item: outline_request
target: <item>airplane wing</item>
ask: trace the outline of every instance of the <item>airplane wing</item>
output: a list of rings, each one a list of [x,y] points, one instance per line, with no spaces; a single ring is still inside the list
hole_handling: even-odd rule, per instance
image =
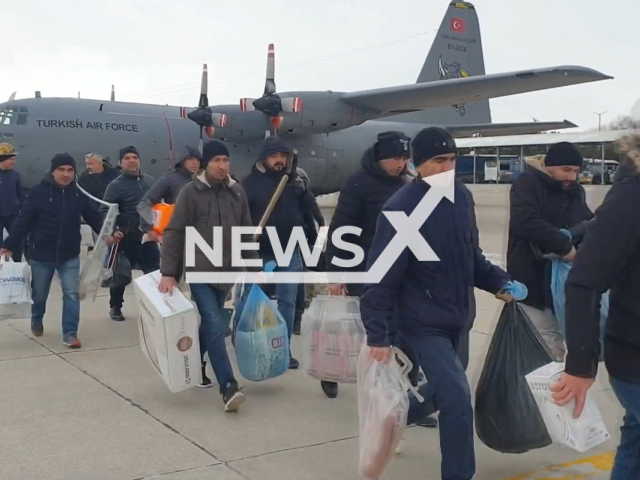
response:
[[[357,107],[387,112],[404,112],[446,106],[464,102],[469,102],[561,87],[604,80],[614,78],[589,68],[578,66],[560,66],[540,69],[441,80],[431,82],[345,93],[341,98],[344,102]]]
[[[553,130],[559,130],[579,127],[577,125],[567,120],[554,122],[525,122],[503,123],[496,123],[442,126],[445,129],[453,136],[457,138],[468,137],[478,133],[484,136],[490,135],[495,136],[536,134],[542,132]]]

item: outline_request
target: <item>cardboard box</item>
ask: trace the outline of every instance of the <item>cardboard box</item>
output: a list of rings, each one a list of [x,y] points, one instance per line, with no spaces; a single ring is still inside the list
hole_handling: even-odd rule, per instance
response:
[[[142,351],[164,381],[171,392],[175,393],[183,391],[200,384],[202,380],[201,363],[198,329],[198,316],[193,304],[176,288],[171,295],[162,293],[157,289],[161,277],[159,271],[155,271],[134,280],[134,289],[139,311],[139,332]]]
[[[526,379],[538,406],[552,441],[557,444],[569,446],[579,452],[583,453],[603,443],[611,438],[608,432],[594,398],[592,390],[588,392],[585,406],[579,419],[572,418],[575,405],[575,401],[562,407],[555,404],[549,386],[559,380],[564,370],[564,363],[553,362],[526,375]]]

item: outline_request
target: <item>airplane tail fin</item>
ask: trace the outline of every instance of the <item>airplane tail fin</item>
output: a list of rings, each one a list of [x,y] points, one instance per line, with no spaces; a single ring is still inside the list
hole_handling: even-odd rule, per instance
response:
[[[416,83],[423,83],[447,79],[482,75],[486,75],[479,22],[474,4],[461,0],[452,0],[449,5]],[[387,121],[417,123],[436,125],[463,125],[492,123],[489,99],[476,102],[430,109],[391,116],[383,120]]]

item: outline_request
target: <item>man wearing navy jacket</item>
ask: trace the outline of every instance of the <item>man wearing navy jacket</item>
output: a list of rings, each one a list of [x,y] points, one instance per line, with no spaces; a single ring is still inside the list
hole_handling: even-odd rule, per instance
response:
[[[50,173],[45,176],[40,183],[30,190],[22,210],[13,224],[0,252],[0,256],[7,256],[16,251],[29,233],[31,237],[30,246],[30,262],[32,274],[32,307],[31,330],[34,336],[42,336],[44,332],[43,319],[52,280],[55,272],[59,274],[63,295],[62,324],[63,344],[70,348],[80,348],[81,344],[77,335],[80,318],[80,305],[79,292],[80,272],[81,216],[88,223],[94,232],[99,233],[102,226],[102,217],[90,199],[80,192],[74,179],[76,172],[76,162],[69,154],[57,154],[51,161]]]
[[[367,334],[367,342],[374,360],[387,362],[391,359],[391,345],[408,345],[428,380],[425,401],[431,404],[433,411],[439,410],[440,445],[442,454],[441,479],[446,480],[471,480],[475,474],[474,429],[470,390],[463,366],[456,350],[461,333],[468,323],[470,306],[469,289],[473,286],[492,293],[502,300],[511,302],[514,285],[504,271],[488,261],[473,240],[473,224],[469,198],[453,175],[457,151],[453,138],[441,128],[427,128],[418,133],[412,142],[413,158],[418,177],[399,190],[387,201],[377,222],[377,228],[369,253],[367,272],[398,233],[383,212],[401,212],[409,216],[431,188],[426,180],[433,175],[451,173],[450,181],[454,183],[454,202],[442,199],[418,231],[438,257],[440,261],[419,261],[409,248],[405,248],[378,284],[366,284],[361,300],[361,315]]]

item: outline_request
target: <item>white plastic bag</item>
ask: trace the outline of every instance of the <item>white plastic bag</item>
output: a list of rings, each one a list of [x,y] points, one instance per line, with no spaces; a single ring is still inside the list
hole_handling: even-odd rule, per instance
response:
[[[320,295],[314,298],[310,306],[303,315],[301,325],[301,333],[303,344],[303,354],[300,368],[315,379],[339,383],[356,383],[358,359],[366,333],[360,317],[359,302],[358,297]]]
[[[370,348],[364,343],[359,357],[357,373],[359,428],[359,474],[370,480],[379,479],[393,456],[405,430],[409,407],[408,389],[421,401],[425,401],[409,381],[408,374],[414,366],[400,350],[394,348],[391,360],[386,364],[374,360],[370,355]],[[403,365],[399,366],[396,355]]]
[[[0,320],[27,318],[31,318],[31,307],[32,303],[31,294],[31,269],[28,263],[24,262],[17,262],[0,257]]]

